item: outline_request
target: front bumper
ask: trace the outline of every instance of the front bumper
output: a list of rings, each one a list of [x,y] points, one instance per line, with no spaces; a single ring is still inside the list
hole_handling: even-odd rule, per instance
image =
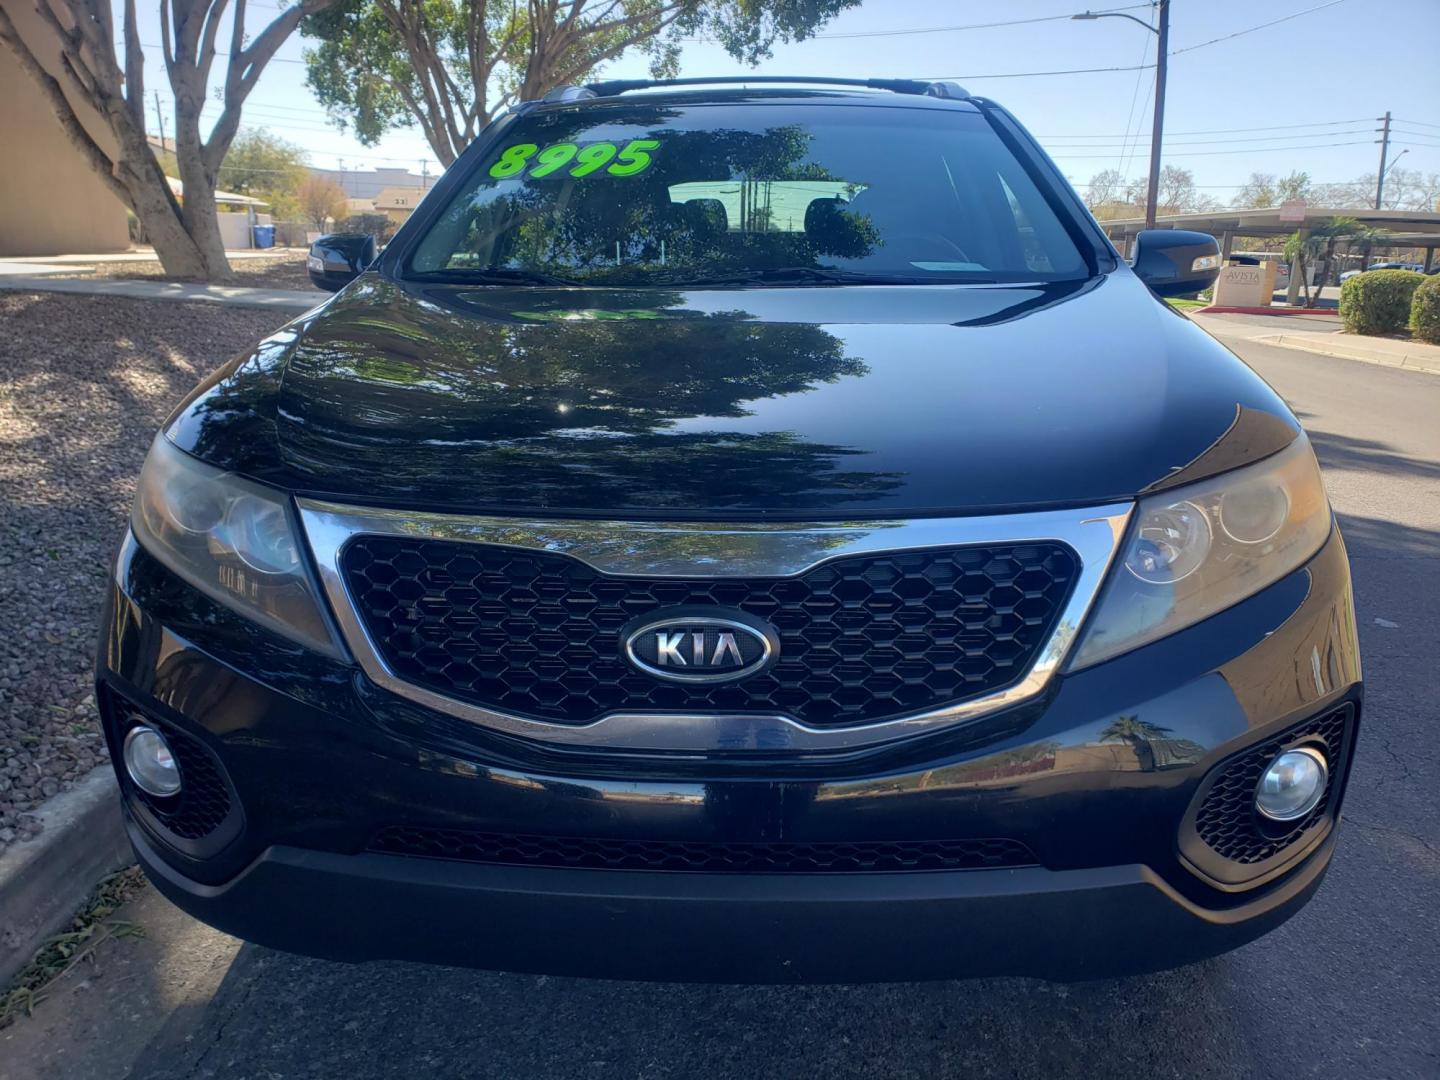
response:
[[[113,752],[122,715],[138,715],[192,740],[219,764],[234,812],[200,840],[173,836],[121,778],[134,848],[155,883],[182,908],[228,932],[271,946],[338,959],[403,958],[522,971],[630,978],[742,981],[868,981],[1002,974],[1083,979],[1172,966],[1235,948],[1283,922],[1313,895],[1330,861],[1361,695],[1348,569],[1338,533],[1308,566],[1231,610],[1140,651],[1060,680],[1044,699],[950,732],[854,755],[747,762],[571,753],[525,745],[409,704],[376,688],[355,670],[307,654],[205,600],[129,544],[110,597],[98,677]],[[721,873],[502,864],[376,853],[377,832],[398,825],[647,843],[840,845],[868,841],[1009,837],[1033,854],[1033,865],[917,872]],[[1350,731],[1323,819],[1279,853],[1249,865],[1215,859],[1186,832],[1209,779],[1248,749],[1342,708]],[[1137,718],[1157,733],[1146,740],[1132,736]]]
[[[173,902],[229,934],[288,951],[341,960],[399,959],[537,973],[627,979],[736,982],[844,982],[899,981],[993,975],[1024,975],[1061,981],[1114,976],[1177,966],[1241,946],[1282,923],[1312,896],[1329,865],[1334,835],[1281,887],[1238,907],[1214,912],[1188,900],[1143,865],[1055,871],[1039,868],[938,873],[823,875],[710,875],[467,865],[375,854],[348,855],[272,846],[224,886],[204,886],[179,875],[132,821],[129,830],[139,860],[154,883]]]

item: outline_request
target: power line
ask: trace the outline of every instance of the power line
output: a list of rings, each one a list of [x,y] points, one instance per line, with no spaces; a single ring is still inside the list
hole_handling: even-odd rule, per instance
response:
[[[896,36],[989,29],[1033,24],[1072,19],[1072,14],[1065,14],[964,25],[909,28],[890,30],[862,31],[833,33],[816,33],[813,38],[835,40]],[[1095,9],[1096,14],[1122,12],[1152,7],[1148,2],[1118,7]],[[714,38],[683,38],[683,41],[714,43]]]
[[[1220,145],[1225,146],[1241,143],[1270,143],[1276,140],[1297,139],[1308,139],[1360,135],[1369,134],[1368,130],[1355,129],[1342,131],[1312,133],[1304,135],[1280,136],[1266,136],[1229,139],[1204,139],[1175,141],[1167,138],[1164,146],[1199,146]],[[1070,144],[1054,144],[1060,149],[1082,150],[1099,149],[1112,149],[1126,144],[1092,143],[1074,143]],[[1305,149],[1304,145],[1298,144],[1293,149]],[[1148,143],[1150,138],[1144,137],[1143,142]]]
[[[1374,140],[1356,140],[1358,141],[1318,144],[1311,146],[1285,147],[1263,147],[1224,151],[1185,151],[1172,155],[1166,150],[1165,157],[1213,156],[1252,153],[1278,152],[1282,151],[1289,152],[1335,147],[1363,145],[1371,145]],[[1112,156],[1104,154],[1092,155],[1052,155],[1057,160],[1084,159],[1102,159]]]
[[[1155,67],[1154,63],[1135,66],[1123,66],[1001,73],[970,73],[957,75],[921,76],[922,81],[949,81],[1032,77],[1138,71],[1151,70]]]
[[[1336,6],[1346,0],[1328,0],[1328,2],[1251,27],[1176,50],[1171,51],[1170,56],[1179,55],[1190,51],[1233,39],[1307,15]]]
[[[1226,129],[1213,129],[1175,132],[1169,133],[1178,136],[1216,134],[1245,133],[1259,131],[1286,130],[1307,127],[1335,127],[1371,123],[1374,118],[1367,117],[1348,120]],[[1039,138],[1115,138],[1124,137],[1119,133],[1080,136],[1058,135],[1035,136]],[[1317,136],[1328,132],[1316,132]]]
[[[1130,108],[1127,118],[1123,143],[1128,144],[1132,142],[1131,132],[1133,126],[1135,130],[1134,139],[1138,141],[1143,128],[1135,123],[1135,110],[1144,74],[1144,69],[1137,71]],[[1122,174],[1128,170],[1131,151],[1123,145],[1116,170]],[[1139,61],[1142,65],[1149,50],[1150,43],[1148,37],[1143,43]],[[1149,90],[1145,100],[1149,101]]]
[[[1436,124],[1409,120],[1398,120],[1397,122],[1401,123],[1412,124],[1416,126],[1428,128],[1434,128],[1440,131],[1440,124]]]

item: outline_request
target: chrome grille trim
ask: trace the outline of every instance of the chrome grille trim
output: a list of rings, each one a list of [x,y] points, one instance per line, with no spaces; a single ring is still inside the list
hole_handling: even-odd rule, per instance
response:
[[[526,520],[357,508],[301,498],[299,512],[321,581],[345,640],[364,673],[377,684],[405,699],[510,736],[569,747],[686,754],[850,751],[896,741],[970,721],[1038,696],[1061,667],[1095,598],[1126,529],[1133,504],[1119,503],[1076,510],[966,517],[814,523],[743,523]],[[1024,676],[1009,688],[959,703],[875,723],[818,729],[783,715],[742,715],[718,713],[611,713],[582,726],[516,716],[468,704],[398,679],[384,662],[354,608],[340,566],[341,551],[352,537],[362,534],[443,539],[565,554],[611,575],[703,578],[795,576],[830,560],[853,555],[1005,543],[1056,541],[1071,547],[1081,563],[1077,581],[1052,634]]]

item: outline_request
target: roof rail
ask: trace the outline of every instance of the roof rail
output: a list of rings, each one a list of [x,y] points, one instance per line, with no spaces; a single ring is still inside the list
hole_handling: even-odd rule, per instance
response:
[[[969,99],[970,95],[956,83],[905,79],[859,79],[831,77],[758,75],[748,76],[695,77],[651,80],[637,79],[616,79],[587,84],[584,88],[596,96],[607,97],[635,90],[679,86],[765,84],[809,84],[859,87],[898,93],[961,100]]]
[[[596,97],[596,92],[589,88],[575,85],[564,85],[551,89],[540,99],[544,103],[553,103],[589,99]]]

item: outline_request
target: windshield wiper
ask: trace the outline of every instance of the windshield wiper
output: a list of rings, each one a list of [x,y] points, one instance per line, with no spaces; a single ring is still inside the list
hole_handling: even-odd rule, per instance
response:
[[[450,282],[470,284],[496,285],[577,286],[581,282],[541,272],[500,267],[486,268],[466,268],[462,267],[435,271],[418,272],[411,275],[415,280],[431,282]]]

